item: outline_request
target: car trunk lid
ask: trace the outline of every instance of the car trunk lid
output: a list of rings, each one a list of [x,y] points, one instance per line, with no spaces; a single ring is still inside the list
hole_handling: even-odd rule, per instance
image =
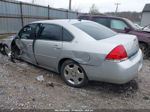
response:
[[[112,46],[113,46],[111,50],[112,50],[116,47],[120,45],[124,45],[123,46],[125,49],[127,53],[128,57],[132,57],[135,53],[136,55],[136,53],[139,49],[139,46],[137,37],[132,35],[119,34],[117,35],[103,40],[103,42],[110,44]]]

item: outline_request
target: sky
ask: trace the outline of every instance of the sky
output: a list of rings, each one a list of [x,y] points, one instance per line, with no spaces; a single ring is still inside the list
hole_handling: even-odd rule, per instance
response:
[[[98,8],[101,13],[108,12],[115,12],[116,7],[115,3],[120,3],[118,10],[119,12],[124,11],[134,11],[141,12],[143,9],[146,3],[150,3],[150,0],[72,0],[72,8],[74,9],[78,9],[82,12],[88,12],[90,8],[93,5],[91,4],[95,4],[97,8]],[[34,0],[35,4],[46,5],[46,6],[49,5],[52,7],[57,8],[64,8],[68,9],[69,5],[69,0]],[[32,0],[16,0],[19,1],[30,2],[31,4]]]

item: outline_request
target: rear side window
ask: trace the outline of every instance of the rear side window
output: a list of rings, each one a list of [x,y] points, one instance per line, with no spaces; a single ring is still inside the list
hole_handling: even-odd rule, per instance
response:
[[[105,39],[113,36],[117,34],[117,33],[106,27],[102,25],[92,22],[79,22],[81,23],[77,23],[73,24],[74,26],[78,28],[92,37],[97,40]]]
[[[110,27],[110,20],[107,18],[94,17],[93,16],[92,20],[107,27]]]
[[[79,19],[84,20],[89,20],[89,17],[87,16],[80,16]]]
[[[123,30],[127,27],[128,27],[123,21],[119,20],[111,20],[111,28],[116,29]]]
[[[58,41],[62,40],[62,27],[56,25],[44,24],[43,26],[42,24],[40,31],[41,29],[40,33],[41,31],[39,38],[39,39],[46,40],[53,40]]]
[[[63,28],[63,41],[68,41],[68,42],[73,40],[73,36],[72,35],[70,32]]]

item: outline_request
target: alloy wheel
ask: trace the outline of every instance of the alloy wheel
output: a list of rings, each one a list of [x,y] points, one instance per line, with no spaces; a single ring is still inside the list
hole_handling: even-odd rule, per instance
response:
[[[64,69],[64,76],[66,80],[70,83],[74,85],[78,85],[82,83],[84,79],[85,74],[84,73],[84,72],[81,67],[76,64],[68,64],[70,65],[66,65]]]

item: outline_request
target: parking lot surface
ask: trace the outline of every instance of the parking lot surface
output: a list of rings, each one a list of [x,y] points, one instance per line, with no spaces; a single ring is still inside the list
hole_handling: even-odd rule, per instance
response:
[[[118,85],[100,82],[90,82],[88,86],[84,88],[79,89],[70,87],[65,84],[61,79],[59,75],[50,71],[37,67],[22,61],[16,61],[16,63],[13,63],[5,56],[0,55],[0,108],[3,109],[34,109],[32,108],[41,109],[97,109],[105,108],[110,109],[150,109],[150,60],[144,60],[143,69],[139,72],[139,77],[132,81],[126,84],[122,85]],[[39,75],[44,77],[44,81],[41,82],[36,79]]]

